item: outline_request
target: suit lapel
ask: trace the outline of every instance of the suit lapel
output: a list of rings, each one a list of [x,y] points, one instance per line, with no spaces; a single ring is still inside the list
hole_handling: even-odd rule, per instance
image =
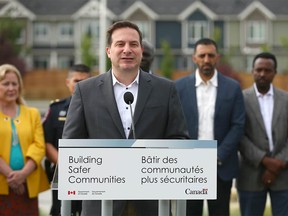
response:
[[[272,130],[276,127],[277,121],[279,118],[281,113],[281,109],[283,106],[282,101],[280,97],[281,97],[280,93],[274,88],[274,105],[273,109],[272,126]]]
[[[188,97],[189,98],[191,98],[192,100],[189,99],[188,102],[190,102],[190,105],[189,105],[191,108],[196,117],[197,125],[198,123],[198,107],[197,100],[195,82],[196,84],[195,72],[191,77],[191,82],[186,82],[186,85],[189,85],[185,88],[187,89],[191,89],[191,91],[187,91]]]
[[[102,99],[105,100],[106,102],[106,106],[109,111],[111,118],[123,137],[124,138],[126,138],[121,119],[118,109],[116,101],[114,95],[113,87],[112,82],[112,78],[111,69],[110,71],[106,73],[101,81],[100,86],[101,92],[102,90],[103,97]],[[101,98],[100,97],[99,99],[101,100]],[[112,101],[111,99],[112,97]]]
[[[215,106],[214,120],[215,119],[217,115],[216,114],[221,111],[221,104],[223,104],[223,100],[226,96],[226,91],[227,91],[225,83],[221,74],[220,73],[219,71],[218,74],[218,78],[217,76],[218,81],[217,92]]]
[[[138,93],[138,97],[135,108],[134,119],[134,124],[136,125],[143,110],[145,106],[147,100],[152,90],[152,87],[150,75],[145,72],[140,71],[139,84]]]
[[[266,131],[263,119],[260,108],[259,102],[257,97],[256,94],[254,87],[252,86],[247,92],[247,96],[248,96],[246,100],[247,100],[247,102],[250,107],[247,111],[251,110],[254,114],[257,122],[258,122],[261,127],[265,132],[266,134]]]

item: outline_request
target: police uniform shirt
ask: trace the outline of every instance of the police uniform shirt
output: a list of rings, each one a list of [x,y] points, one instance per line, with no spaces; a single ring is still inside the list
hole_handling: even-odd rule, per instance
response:
[[[60,100],[56,100],[55,102],[51,103],[50,107],[43,122],[43,126],[45,139],[45,142],[51,143],[57,150],[58,148],[58,142],[62,137],[63,130],[68,110],[71,99],[71,97]]]

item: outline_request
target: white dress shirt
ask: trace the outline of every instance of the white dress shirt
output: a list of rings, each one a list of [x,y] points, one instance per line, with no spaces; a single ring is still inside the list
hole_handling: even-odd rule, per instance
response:
[[[255,82],[254,84],[254,88],[259,102],[261,114],[263,119],[266,131],[269,141],[269,147],[270,151],[273,151],[273,146],[272,127],[272,122],[274,103],[274,93],[272,84],[271,83],[269,91],[265,94],[264,95],[259,92],[257,88]]]
[[[214,138],[214,119],[215,107],[217,91],[218,82],[217,77],[217,72],[216,70],[212,78],[205,83],[200,76],[199,71],[200,70],[196,70],[196,74],[195,75],[196,81],[195,83],[197,100],[198,112],[198,117],[199,115],[198,122],[199,123],[198,130],[198,139],[201,140],[213,140]]]
[[[139,72],[135,79],[131,84],[127,86],[119,82],[114,75],[112,70],[112,83],[113,83],[115,99],[117,104],[118,109],[122,122],[126,137],[127,139],[129,136],[129,134],[132,129],[132,121],[130,107],[124,100],[124,95],[126,92],[130,92],[134,95],[134,100],[132,104],[131,104],[133,116],[134,114],[135,108],[137,100],[138,95],[139,79]]]

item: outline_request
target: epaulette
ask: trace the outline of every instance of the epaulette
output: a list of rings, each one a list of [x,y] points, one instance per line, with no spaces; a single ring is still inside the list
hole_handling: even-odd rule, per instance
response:
[[[60,99],[54,99],[56,100],[51,100],[50,102],[50,106],[64,101],[62,98],[62,100]]]
[[[54,99],[56,100],[52,100],[51,99],[50,104],[57,102],[61,101],[59,100],[61,99]]]

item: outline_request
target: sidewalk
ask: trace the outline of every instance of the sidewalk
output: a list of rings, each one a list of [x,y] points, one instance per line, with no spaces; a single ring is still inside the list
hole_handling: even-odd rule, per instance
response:
[[[33,107],[38,108],[40,112],[42,117],[43,117],[49,108],[50,102],[49,100],[26,100],[27,105]]]
[[[40,193],[38,197],[39,206],[40,212],[41,210],[41,215],[39,216],[49,216],[49,214],[52,202],[52,194],[51,190],[47,190],[47,191]]]

